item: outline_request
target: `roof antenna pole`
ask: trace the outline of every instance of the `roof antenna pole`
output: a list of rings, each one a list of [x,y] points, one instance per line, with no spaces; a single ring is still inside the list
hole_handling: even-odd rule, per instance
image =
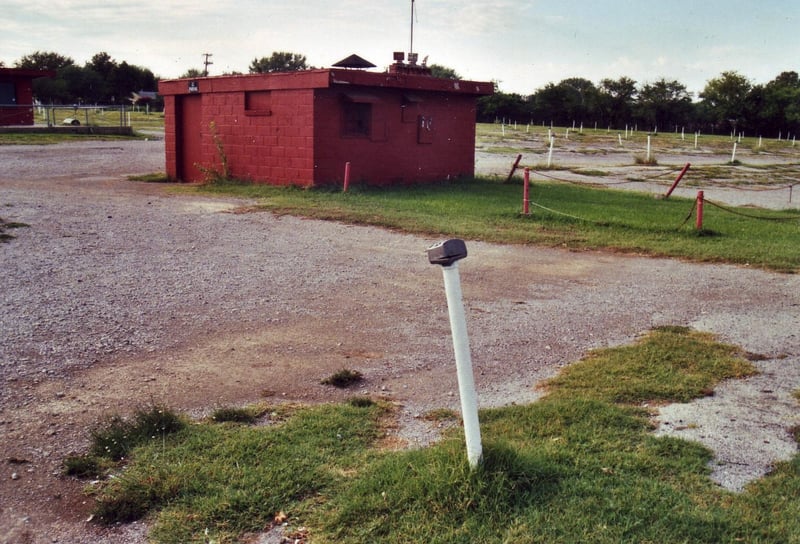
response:
[[[414,19],[414,0],[411,0],[411,27],[410,42],[410,46],[409,53],[413,53],[413,41]]]

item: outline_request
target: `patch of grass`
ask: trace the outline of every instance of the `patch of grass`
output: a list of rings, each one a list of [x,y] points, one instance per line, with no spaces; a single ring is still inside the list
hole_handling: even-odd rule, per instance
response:
[[[108,463],[102,458],[86,455],[80,456],[71,456],[66,458],[63,463],[63,470],[65,475],[72,476],[79,478],[99,478],[109,467]]]
[[[556,171],[569,170],[569,168],[565,166],[556,164],[557,163],[552,163],[548,166],[545,162],[536,163],[530,167],[532,171]]]
[[[89,454],[67,457],[63,463],[63,470],[65,475],[81,478],[99,478],[117,466],[118,462],[126,459],[133,449],[143,444],[154,441],[162,444],[165,437],[178,431],[184,427],[184,421],[172,411],[162,406],[138,409],[131,418],[126,419],[118,415],[111,416],[91,430],[91,444]]]
[[[355,396],[347,400],[348,404],[354,407],[359,408],[368,408],[376,405],[375,401],[368,397],[364,396]]]
[[[345,388],[360,382],[363,380],[363,376],[358,370],[342,369],[321,381],[322,385],[331,385],[340,388]]]
[[[736,533],[735,524],[716,509],[698,505],[693,494],[701,494],[713,504],[724,496],[705,477],[709,453],[700,446],[671,439],[654,439],[647,434],[647,420],[631,409],[583,399],[563,400],[551,399],[529,406],[483,411],[484,461],[477,471],[470,471],[465,461],[461,438],[455,437],[427,449],[390,455],[362,474],[325,505],[321,542],[498,542],[719,542]]]
[[[581,382],[571,379],[551,386],[551,393],[536,404],[481,411],[485,464],[470,472],[464,459],[463,440],[458,434],[434,447],[385,457],[370,470],[364,471],[328,503],[318,521],[324,530],[320,542],[504,542],[540,543],[553,542],[708,542],[752,541],[754,535],[769,534],[776,543],[800,528],[791,503],[773,496],[744,516],[730,506],[738,499],[714,486],[707,478],[710,453],[702,446],[676,439],[651,437],[646,413],[635,407],[617,404],[597,397],[637,398],[641,395],[589,395]],[[656,350],[659,354],[684,351],[686,338],[694,340],[701,359],[721,354],[722,362],[705,366],[709,380],[719,380],[730,373],[730,346],[718,345],[710,338],[677,327],[653,331],[653,343],[662,344],[668,337],[676,344]],[[684,381],[685,365],[671,365],[673,372],[650,376],[650,381]],[[650,342],[641,342],[631,348],[635,359],[648,360],[652,351]],[[627,373],[618,373],[622,390],[641,370],[634,364]],[[781,507],[777,524],[762,518],[777,499]],[[587,372],[600,372],[593,361],[585,360],[568,368],[587,367]],[[662,397],[656,382],[647,388]]]
[[[571,169],[570,171],[576,174],[585,176],[594,177],[606,177],[610,175],[609,172],[601,170],[593,169]]]
[[[164,436],[177,432],[183,428],[185,423],[177,414],[163,406],[154,406],[138,409],[130,420],[118,415],[111,416],[91,431],[92,444],[90,452],[92,456],[103,457],[116,461],[126,458],[133,448],[152,440],[156,440],[160,443]]]
[[[0,145],[52,145],[62,143],[82,141],[104,141],[127,140],[135,140],[144,139],[146,136],[136,135],[132,136],[114,135],[90,134],[58,133],[33,133],[29,134],[21,133],[0,133]]]
[[[740,378],[756,374],[756,369],[745,357],[745,352],[736,347],[714,342],[712,335],[674,327],[657,328],[632,345],[592,351],[580,363],[569,366],[557,376],[545,382],[544,387],[552,389],[551,396],[568,395],[602,400],[607,402],[636,404],[647,401],[664,402],[686,402],[697,397],[712,394],[714,384],[723,379]]]
[[[455,421],[460,419],[459,414],[455,411],[451,409],[439,408],[441,409],[434,409],[427,412],[422,416],[423,419],[429,421]]]
[[[246,407],[220,407],[214,410],[210,417],[212,421],[219,423],[228,422],[251,424],[264,414],[264,410],[251,406]]]
[[[495,154],[512,154],[518,152],[518,148],[510,147],[487,147],[484,151],[488,153]],[[527,153],[531,153],[535,151],[526,150]]]
[[[166,447],[152,443],[137,447],[132,462],[118,477],[105,482],[97,498],[96,517],[104,523],[138,519],[156,510],[150,537],[158,542],[195,542],[207,534],[218,542],[232,542],[241,533],[259,531],[270,526],[275,514],[282,511],[293,517],[318,500],[345,473],[363,461],[363,455],[378,437],[383,409],[375,405],[364,408],[343,404],[297,409],[282,424],[269,427],[232,426],[201,424],[186,427],[169,438]]]
[[[19,222],[12,222],[6,221],[0,218],[0,228],[6,229],[27,228],[31,226],[27,224]]]
[[[27,228],[31,225],[19,222],[7,221],[0,217],[0,243],[7,242],[15,238],[13,235],[7,233],[6,230],[10,229]]]
[[[198,188],[181,188],[177,190],[227,194],[259,199],[264,208],[276,213],[379,226],[429,236],[447,236],[501,243],[517,243],[572,248],[599,249],[657,256],[668,256],[706,262],[726,262],[793,273],[800,268],[800,254],[796,250],[800,210],[775,211],[705,206],[704,225],[718,235],[713,237],[696,236],[693,221],[685,221],[694,204],[693,200],[681,198],[655,199],[652,194],[592,187],[534,179],[531,189],[531,215],[522,216],[522,190],[518,181],[506,184],[504,180],[467,179],[419,186],[380,188],[356,187],[345,193],[335,187],[304,189],[242,183],[219,183]]]
[[[150,183],[168,183],[172,181],[165,173],[159,172],[147,174],[139,175],[134,175],[128,176],[128,179],[132,181],[138,181]]]
[[[132,111],[127,107],[125,114],[126,120],[134,130],[134,136],[94,134],[79,134],[68,132],[38,133],[27,132],[23,129],[18,132],[8,133],[0,133],[0,145],[49,145],[67,142],[82,141],[98,141],[133,140],[151,139],[152,135],[139,133],[139,131],[161,132],[164,128],[164,112],[157,112],[147,113],[143,111]],[[59,107],[54,110],[54,116],[49,119],[55,126],[60,127],[65,117],[77,117],[80,121],[82,126],[86,126],[86,115],[88,111],[88,126],[97,127],[120,126],[120,110],[115,108],[108,109],[101,107],[76,112],[70,107]],[[36,125],[45,126],[48,118],[36,111]]]
[[[474,472],[467,464],[461,430],[456,428],[434,447],[402,452],[376,450],[388,409],[376,404],[360,407],[350,403],[303,408],[293,407],[280,424],[269,427],[199,424],[184,427],[160,444],[152,440],[132,450],[129,465],[118,476],[102,484],[97,495],[97,518],[106,523],[150,516],[153,542],[234,542],[272,526],[277,513],[288,515],[289,533],[299,526],[317,543],[409,542],[496,543],[594,542],[603,544],[657,542],[793,542],[800,533],[800,457],[779,465],[771,475],[750,485],[741,496],[725,492],[708,479],[710,452],[700,445],[673,438],[652,436],[647,411],[627,403],[704,394],[719,380],[747,371],[746,362],[738,360],[738,350],[681,327],[658,328],[623,353],[631,365],[597,362],[618,359],[622,348],[600,350],[569,367],[567,380],[550,382],[548,395],[534,404],[481,411],[484,463]],[[596,375],[599,393],[592,391],[578,375]],[[609,385],[602,373],[613,372],[617,385]]]
[[[652,154],[648,159],[646,156],[638,155],[634,155],[634,164],[638,165],[647,166],[658,166],[658,161]]]

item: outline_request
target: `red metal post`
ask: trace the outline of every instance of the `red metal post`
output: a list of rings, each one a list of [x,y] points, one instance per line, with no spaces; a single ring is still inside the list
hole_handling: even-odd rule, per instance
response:
[[[702,230],[703,226],[703,213],[704,195],[704,191],[700,190],[697,194],[697,202],[696,206],[697,210],[696,221],[696,230]]]
[[[670,188],[666,193],[665,198],[668,198],[672,193],[676,187],[690,167],[690,163],[686,163],[686,164],[679,174]]]
[[[348,160],[345,165],[344,182],[343,188],[343,192],[347,192],[347,191],[349,187],[350,178],[351,164]]]
[[[530,170],[527,166],[524,170],[523,198],[523,214],[528,216],[529,212],[529,190],[530,174]]]
[[[515,172],[518,167],[522,157],[522,154],[518,154],[518,155],[507,178],[506,183],[510,182]]]

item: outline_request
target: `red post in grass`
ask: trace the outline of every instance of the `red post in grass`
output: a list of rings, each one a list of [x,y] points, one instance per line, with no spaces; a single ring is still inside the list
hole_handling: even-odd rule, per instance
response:
[[[666,193],[665,198],[668,198],[672,193],[676,187],[690,167],[690,163],[686,163],[686,164],[681,171],[670,188]]]
[[[345,165],[344,180],[343,188],[343,192],[347,192],[347,191],[349,187],[350,178],[351,164],[348,160]]]
[[[697,194],[697,202],[696,206],[697,210],[696,221],[696,230],[702,230],[703,226],[703,213],[704,195],[704,191],[700,190]]]
[[[530,170],[527,166],[524,170],[523,200],[523,215],[529,215],[529,192],[530,174]]]

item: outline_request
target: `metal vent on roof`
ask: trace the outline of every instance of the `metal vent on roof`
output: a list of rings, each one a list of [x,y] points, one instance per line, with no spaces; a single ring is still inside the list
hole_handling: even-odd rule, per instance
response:
[[[337,62],[332,65],[333,67],[362,69],[375,67],[375,65],[361,57],[355,54],[353,54]]]

